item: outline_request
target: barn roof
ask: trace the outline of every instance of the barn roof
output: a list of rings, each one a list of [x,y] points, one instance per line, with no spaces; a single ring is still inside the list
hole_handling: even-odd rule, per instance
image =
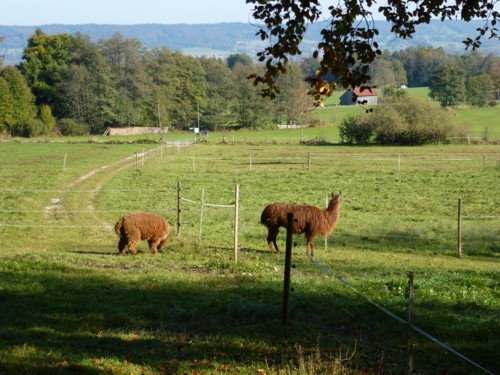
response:
[[[356,87],[353,91],[354,94],[359,97],[376,96],[377,94],[375,89],[374,88],[368,89],[364,89],[362,92],[359,87]]]

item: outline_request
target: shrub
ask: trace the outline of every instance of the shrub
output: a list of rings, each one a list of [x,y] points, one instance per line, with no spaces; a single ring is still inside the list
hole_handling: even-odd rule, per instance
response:
[[[25,137],[27,138],[32,136],[35,137],[45,134],[45,124],[39,119],[35,118],[23,123],[18,123],[12,126],[10,130],[12,136]]]
[[[340,135],[341,143],[358,144],[367,144],[372,142],[374,127],[366,117],[362,116],[350,115],[343,119],[339,127],[339,131]]]
[[[88,130],[88,126],[86,124],[80,123],[72,119],[66,118],[59,120],[58,126],[60,130],[62,135],[67,136],[79,136],[87,134]]]
[[[373,143],[384,145],[419,145],[431,143],[445,142],[457,128],[452,114],[420,98],[407,96],[402,100],[374,107],[373,112],[366,113],[357,117],[351,116],[345,119],[339,127],[341,142],[346,143],[366,144]]]

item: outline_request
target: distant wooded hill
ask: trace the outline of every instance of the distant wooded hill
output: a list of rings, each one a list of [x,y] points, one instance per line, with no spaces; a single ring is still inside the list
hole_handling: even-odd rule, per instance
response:
[[[32,26],[0,26],[0,37],[4,37],[4,41],[0,45],[0,55],[4,55],[4,65],[19,63],[28,39],[35,31],[39,27],[47,34],[67,33],[72,34],[79,32],[90,36],[93,41],[97,41],[102,38],[107,39],[117,32],[127,38],[134,38],[138,40],[147,48],[166,47],[174,51],[181,51],[186,54],[224,57],[230,54],[239,53],[247,53],[254,57],[262,42],[255,34],[258,30],[257,26],[246,23],[219,23],[217,24],[178,24],[174,25],[156,24],[121,25],[90,24],[74,25],[64,25],[60,24]],[[465,54],[463,42],[466,36],[475,37],[477,28],[483,25],[482,21],[465,22],[461,21],[434,21],[427,25],[420,25],[413,39],[404,40],[395,38],[391,32],[389,23],[382,21],[376,21],[376,26],[380,29],[380,34],[377,40],[381,48],[393,51],[402,50],[413,46],[436,47],[442,47],[450,54]],[[320,31],[325,25],[324,21],[310,26],[302,46],[303,56],[308,56],[320,39]],[[500,43],[496,40],[490,40],[484,39],[480,52],[484,54],[491,54],[500,55]]]

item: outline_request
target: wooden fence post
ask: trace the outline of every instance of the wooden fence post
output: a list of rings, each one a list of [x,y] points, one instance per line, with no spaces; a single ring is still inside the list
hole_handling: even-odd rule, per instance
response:
[[[413,327],[414,305],[414,298],[413,275],[413,271],[410,271],[408,275],[409,298],[408,319],[409,327],[408,350],[408,375],[412,375],[414,366],[413,359]]]
[[[325,236],[324,241],[325,250],[327,250],[328,244],[328,236]],[[326,204],[326,208],[328,208],[329,200],[328,194],[327,193],[325,202]]]
[[[199,239],[198,237],[199,243],[201,243],[202,237],[202,230],[203,220],[204,202],[204,187],[202,190],[201,201],[200,216],[199,235]]]
[[[235,190],[235,214],[234,223],[235,221],[234,228],[234,255],[235,263],[239,262],[238,261],[238,249],[239,247],[238,242],[239,220],[239,184],[237,184]]]
[[[285,260],[284,275],[284,284],[283,301],[282,322],[283,326],[288,324],[289,308],[290,278],[291,265],[292,247],[292,235],[293,217],[293,213],[287,213],[287,223],[286,246]]]
[[[178,181],[177,192],[177,238],[181,237],[180,236],[181,218],[181,203],[182,199],[181,198],[181,183],[182,182]]]
[[[461,217],[462,205],[462,201],[459,197],[458,204],[458,211],[457,230],[457,249],[458,257],[460,258],[462,255],[462,248],[461,229]]]

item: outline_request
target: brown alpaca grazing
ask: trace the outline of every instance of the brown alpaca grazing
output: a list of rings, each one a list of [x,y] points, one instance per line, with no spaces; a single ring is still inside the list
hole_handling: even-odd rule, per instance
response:
[[[332,191],[332,197],[327,208],[323,211],[314,206],[282,203],[273,203],[267,206],[263,211],[261,215],[261,223],[268,228],[268,234],[267,238],[269,249],[273,252],[273,244],[277,253],[279,250],[276,241],[277,236],[279,232],[279,227],[287,227],[287,213],[293,213],[294,222],[292,228],[294,234],[300,234],[305,233],[307,243],[306,254],[310,255],[314,258],[314,240],[317,235],[328,236],[336,226],[339,220],[340,210],[341,191],[337,196]]]
[[[126,253],[125,248],[128,244],[128,251],[133,254],[137,254],[136,246],[143,240],[147,240],[152,254],[155,254],[161,247],[167,243],[170,229],[169,223],[161,216],[156,214],[141,212],[129,213],[119,219],[115,225],[115,231],[119,237],[118,249],[124,256]]]

